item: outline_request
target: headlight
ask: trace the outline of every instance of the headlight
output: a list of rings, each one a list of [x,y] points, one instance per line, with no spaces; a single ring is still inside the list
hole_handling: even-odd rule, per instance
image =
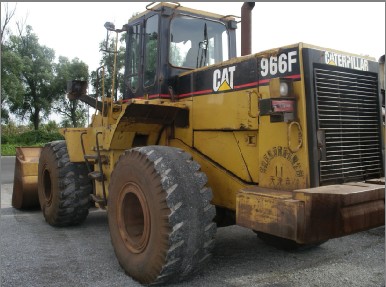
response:
[[[280,85],[280,96],[284,97],[288,96],[289,88],[287,83],[285,82],[281,82]]]
[[[284,78],[274,78],[270,80],[270,96],[271,98],[282,97],[293,97],[293,81],[292,79]]]

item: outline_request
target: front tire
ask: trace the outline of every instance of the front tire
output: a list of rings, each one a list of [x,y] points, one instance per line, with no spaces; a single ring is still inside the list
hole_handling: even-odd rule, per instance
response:
[[[84,163],[74,163],[70,162],[65,141],[55,141],[46,144],[41,153],[38,168],[38,192],[40,205],[45,219],[51,226],[66,226],[79,224],[85,220],[88,214],[89,202],[89,197],[92,190],[92,184],[88,177],[87,169]]]
[[[112,173],[109,188],[108,217],[111,239],[118,261],[127,274],[143,284],[156,284],[180,281],[199,270],[209,258],[214,242],[216,226],[213,220],[215,213],[215,207],[209,203],[212,197],[211,190],[205,186],[208,178],[200,171],[200,167],[196,162],[191,160],[191,156],[179,149],[159,146],[148,146],[129,150],[121,156]]]

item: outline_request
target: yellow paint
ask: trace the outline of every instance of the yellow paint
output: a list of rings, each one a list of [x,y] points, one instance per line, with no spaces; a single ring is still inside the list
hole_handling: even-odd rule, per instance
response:
[[[281,190],[290,190],[309,187],[309,169],[307,137],[306,103],[304,81],[294,81],[294,94],[297,100],[297,116],[295,121],[299,123],[302,135],[299,140],[299,128],[293,124],[289,130],[289,123],[282,122],[278,123],[270,123],[270,116],[259,116],[259,143],[258,141],[260,170],[259,177],[259,185],[262,187],[273,188]],[[259,91],[263,98],[270,98],[270,91],[268,86],[260,87]],[[302,68],[302,54],[299,50],[300,65]],[[301,79],[303,79],[303,70],[301,67]],[[300,149],[296,151],[301,141],[302,142]]]
[[[266,227],[275,220],[281,224],[280,211],[287,212],[295,220],[301,207],[298,202],[280,198],[281,191],[288,191],[292,194],[292,190],[309,188],[309,170],[305,90],[303,71],[301,67],[301,81],[294,81],[294,92],[297,107],[296,124],[284,122],[270,122],[270,116],[259,116],[258,100],[262,98],[267,99],[271,97],[269,85],[255,87],[237,91],[219,92],[207,95],[193,97],[174,102],[159,99],[149,100],[134,99],[129,102],[113,108],[113,112],[104,117],[99,113],[94,116],[91,127],[83,129],[65,129],[64,133],[68,144],[71,161],[83,161],[80,146],[80,133],[86,130],[85,147],[88,153],[95,153],[96,147],[95,138],[96,132],[101,132],[101,153],[107,155],[110,161],[102,166],[107,179],[105,185],[107,194],[109,181],[115,165],[123,151],[132,147],[135,136],[139,134],[147,136],[147,146],[157,144],[182,148],[192,155],[208,178],[208,183],[213,192],[213,204],[233,210],[246,210],[247,206],[260,206],[263,212],[254,211],[243,215],[244,221],[258,222]],[[160,124],[145,124],[125,117],[126,110],[133,104],[170,107],[171,106],[189,110],[189,126],[185,127],[164,126]],[[278,194],[267,198],[263,195],[244,195],[239,198],[237,194],[240,190],[257,186],[274,190]],[[278,48],[262,53],[233,59],[217,66],[238,62],[254,57],[278,54]],[[96,182],[96,195],[102,196],[102,185]],[[299,57],[300,67],[304,66],[300,44]],[[225,81],[219,90],[231,88]],[[98,170],[98,164],[93,169]]]
[[[214,194],[213,203],[236,211],[236,195],[238,190],[251,184],[283,190],[289,190],[308,187],[309,178],[308,154],[307,145],[303,144],[298,152],[292,153],[299,141],[298,137],[299,131],[295,126],[288,130],[288,123],[271,123],[268,116],[259,116],[258,105],[259,98],[270,98],[269,85],[224,93],[220,92],[186,99],[176,102],[158,99],[152,100],[133,99],[129,102],[113,108],[113,112],[104,117],[99,113],[94,116],[92,126],[86,129],[67,129],[64,134],[68,143],[71,161],[82,161],[83,156],[80,147],[80,131],[87,131],[85,138],[85,146],[88,153],[96,153],[95,134],[101,131],[100,146],[101,153],[108,156],[109,162],[103,165],[103,170],[106,175],[106,191],[108,186],[111,173],[119,156],[124,150],[132,147],[134,137],[138,134],[147,136],[147,145],[161,144],[180,147],[192,154],[195,159],[201,164],[203,170],[207,175]],[[175,106],[179,108],[189,109],[189,126],[185,128],[165,127],[159,124],[146,124],[129,120],[124,115],[131,104],[144,105]],[[302,130],[302,139],[303,143],[307,142],[304,86],[302,82],[294,82],[294,90],[298,106],[297,120]],[[96,183],[96,193],[101,196],[102,189],[100,183]],[[241,57],[238,62],[256,55]],[[228,88],[226,82],[222,88]],[[99,166],[95,165],[94,169],[98,170]],[[273,50],[268,52],[273,53],[277,51]]]
[[[39,160],[42,148],[40,147],[16,147],[16,162],[19,163],[16,168],[20,168],[19,174],[23,177],[37,176],[38,172],[37,173]]]
[[[247,89],[240,91],[236,91],[225,93],[219,93],[195,97],[193,98],[192,127],[195,130],[257,130],[259,126],[256,116],[257,112],[256,107],[258,94],[257,89]]]
[[[228,83],[227,81],[224,81],[220,86],[218,90],[219,91],[223,91],[230,90],[231,88]]]
[[[38,168],[38,162],[30,162],[20,161],[22,162],[21,167],[21,174],[24,176],[32,176],[36,175],[36,171]]]
[[[68,153],[70,158],[70,161],[75,162],[84,162],[83,152],[81,146],[81,135],[84,131],[87,133],[83,136],[85,145],[84,144],[86,154],[93,154],[92,150],[96,147],[91,143],[96,141],[92,139],[95,132],[93,129],[87,128],[66,128],[61,131],[65,138],[67,146]]]
[[[206,156],[211,160],[215,162],[227,170],[243,180],[249,182],[253,181],[249,173],[248,168],[246,164],[240,151],[238,143],[236,138],[233,132],[223,132],[219,131],[213,132],[208,131],[206,132],[194,132],[194,147],[200,152]]]
[[[184,142],[185,144],[189,146],[193,146],[193,133],[192,131],[191,126],[187,128],[177,128],[177,127],[173,130],[175,138],[177,138]],[[193,119],[193,114],[195,113],[199,114],[200,112],[201,111],[196,111],[192,108],[192,104],[193,104],[192,98],[188,98],[183,101],[183,102],[189,110],[189,123],[192,123]],[[168,129],[168,138],[170,138],[172,133],[172,129]],[[166,145],[168,145],[168,140],[166,139],[162,142]]]
[[[315,242],[342,235],[334,224],[340,224],[333,215],[337,214],[341,222],[345,224],[347,230],[345,234],[352,232],[351,225],[359,212],[366,211],[365,217],[369,223],[380,212],[384,212],[384,190],[377,187],[369,191],[359,187],[346,186],[347,194],[338,194],[329,186],[324,188],[310,189],[310,174],[306,110],[306,103],[302,51],[304,44],[287,46],[282,48],[298,47],[301,80],[293,83],[297,114],[293,120],[288,122],[271,122],[270,115],[259,115],[258,100],[273,98],[279,95],[279,78],[274,79],[267,85],[254,87],[236,91],[232,90],[228,82],[224,81],[216,93],[188,98],[175,102],[159,99],[132,99],[125,103],[119,102],[113,103],[106,98],[106,114],[98,113],[94,115],[91,126],[87,128],[72,128],[60,130],[66,139],[70,160],[74,162],[84,162],[80,138],[84,132],[84,146],[87,154],[95,154],[97,150],[96,135],[100,132],[99,151],[109,159],[101,166],[106,178],[104,185],[107,196],[111,175],[120,156],[135,145],[161,145],[177,147],[187,151],[200,165],[202,171],[208,176],[208,186],[212,189],[214,205],[236,211],[236,223],[242,226],[297,241],[301,243]],[[161,112],[163,108],[174,109],[187,109],[189,113],[189,125],[185,128],[158,122],[144,123],[141,119],[148,119],[153,111]],[[194,71],[227,66],[255,57],[267,57],[278,54],[279,48],[257,54],[237,58],[208,67],[203,67]],[[28,166],[24,166],[24,174],[32,175],[31,180],[36,180],[33,175],[37,170],[37,162]],[[103,197],[103,183],[95,181],[95,195]],[[132,116],[129,109],[144,108],[135,111],[144,113],[136,117]],[[94,170],[99,171],[99,164],[91,161]],[[379,193],[375,201],[369,203],[375,192]],[[351,201],[365,199],[365,203],[355,204]],[[360,192],[366,192],[366,197],[355,197]],[[318,211],[313,210],[318,203]],[[335,189],[343,188],[338,184]],[[362,228],[362,224],[355,227]]]
[[[259,156],[259,151],[257,147],[257,143],[258,133],[257,131],[238,131],[233,133],[237,141],[240,152],[245,162],[247,167],[253,183],[259,183],[259,164],[258,160]]]
[[[103,171],[106,177],[105,185],[105,189],[107,197],[108,197],[109,192],[108,187],[110,182],[111,174],[114,170],[115,164],[118,160],[120,156],[126,150],[113,150],[109,152],[108,153],[108,163],[104,165],[103,166]],[[103,197],[103,192],[102,183],[97,181],[95,183],[96,192],[96,196]],[[99,170],[99,167],[97,163],[95,166],[94,164],[94,170]]]

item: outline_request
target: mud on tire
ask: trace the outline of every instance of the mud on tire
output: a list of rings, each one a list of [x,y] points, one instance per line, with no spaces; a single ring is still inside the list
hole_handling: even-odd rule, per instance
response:
[[[88,172],[85,163],[74,163],[70,162],[65,141],[55,141],[46,144],[41,153],[38,169],[38,192],[40,205],[45,219],[51,226],[66,226],[79,224],[85,220],[88,214],[89,202],[89,197],[92,190],[92,183],[88,178]]]
[[[192,160],[190,155],[179,149],[159,146],[147,146],[126,151],[119,159],[112,173],[109,187],[108,216],[111,239],[118,261],[127,274],[143,284],[154,284],[174,282],[183,280],[200,270],[209,258],[214,245],[216,226],[212,221],[215,215],[215,207],[209,203],[212,197],[212,191],[206,186],[207,178],[205,174],[201,172],[199,164]]]

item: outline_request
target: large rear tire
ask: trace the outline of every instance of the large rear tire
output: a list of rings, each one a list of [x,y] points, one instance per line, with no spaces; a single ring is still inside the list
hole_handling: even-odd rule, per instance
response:
[[[40,205],[45,219],[51,226],[66,226],[79,224],[85,220],[88,214],[89,202],[89,197],[92,190],[92,183],[88,178],[88,174],[87,169],[84,163],[74,163],[70,162],[65,141],[56,141],[46,144],[41,153],[39,161],[38,172],[38,192]]]
[[[200,167],[196,162],[191,160],[191,156],[179,149],[159,146],[148,146],[129,150],[121,156],[112,173],[109,188],[108,211],[108,217],[111,239],[118,261],[127,274],[143,284],[157,284],[181,281],[199,270],[209,258],[214,245],[216,225],[213,221],[215,214],[215,207],[209,203],[212,197],[211,189],[206,187],[207,179],[204,173],[200,172]]]

